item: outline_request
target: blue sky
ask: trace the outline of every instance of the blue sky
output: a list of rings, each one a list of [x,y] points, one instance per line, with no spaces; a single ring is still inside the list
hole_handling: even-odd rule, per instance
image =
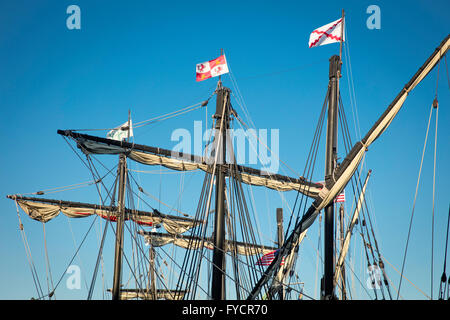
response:
[[[346,13],[347,43],[350,55],[359,124],[362,135],[371,127],[401,89],[450,31],[448,16],[450,5],[447,1],[323,1],[319,8],[315,2],[283,1],[173,1],[169,2],[125,1],[3,1],[0,5],[0,93],[3,146],[0,206],[2,213],[0,256],[0,299],[29,299],[35,293],[18,227],[15,203],[5,198],[7,194],[24,193],[82,182],[90,179],[89,173],[62,138],[56,134],[56,129],[109,128],[125,122],[130,108],[135,123],[202,101],[212,93],[216,83],[214,79],[196,83],[194,65],[217,57],[222,47],[256,128],[280,129],[280,158],[298,173],[303,171],[328,82],[328,58],[339,51],[338,43],[309,50],[308,41],[310,31],[339,18],[342,8]],[[436,69],[411,93],[397,117],[384,135],[373,144],[366,156],[366,167],[373,170],[370,192],[381,250],[388,261],[400,270],[430,107],[436,89]],[[430,292],[432,181],[434,128],[430,133],[415,213],[405,275],[429,296]],[[438,95],[440,104],[438,133],[435,226],[434,299],[442,269],[446,221],[449,203],[450,177],[445,165],[450,162],[449,131],[445,124],[450,121],[448,84],[442,63]],[[172,131],[178,128],[193,129],[193,121],[205,120],[205,111],[200,111],[134,132],[136,142],[171,149],[175,143],[169,139]],[[50,257],[61,257],[54,268],[55,278],[59,277],[71,255],[63,243],[68,232],[66,218],[61,216],[46,227]],[[37,264],[45,275],[42,245],[42,225],[21,214]],[[76,3],[81,9],[81,30],[68,30],[66,7]],[[381,11],[381,30],[367,29],[367,6],[377,4]],[[344,62],[341,91],[348,118],[353,119],[349,97],[348,66]],[[94,189],[55,196],[76,201],[95,202]],[[426,298],[405,280],[402,285],[402,297],[415,299]],[[282,202],[277,194],[261,209],[268,218]],[[168,178],[163,185],[161,193],[167,202],[175,203]],[[312,250],[305,252],[305,269],[316,264]],[[85,293],[63,292],[62,298],[85,298]],[[323,161],[319,160],[315,180],[323,180]],[[71,222],[71,227],[86,230],[87,222]],[[98,250],[94,247],[87,250],[85,265]],[[148,185],[157,193],[161,181],[157,178]],[[388,272],[397,287],[399,276],[389,267]],[[349,121],[353,141],[357,141],[353,122]],[[225,84],[235,91],[228,75],[223,77]],[[214,108],[213,103],[208,106],[209,118]],[[314,230],[310,242],[316,244]],[[287,168],[281,168],[280,173],[288,174]],[[287,195],[291,205],[294,197]],[[346,155],[339,149],[340,158]]]

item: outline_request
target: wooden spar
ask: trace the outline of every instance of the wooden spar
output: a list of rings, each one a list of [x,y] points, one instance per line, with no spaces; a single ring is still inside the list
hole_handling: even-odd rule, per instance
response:
[[[199,164],[207,164],[204,158],[200,156],[184,153],[178,153],[174,154],[171,150],[157,147],[149,146],[110,139],[80,133],[70,130],[57,130],[57,133],[63,136],[70,137],[78,140],[79,139],[101,143],[106,145],[120,147],[126,149],[139,151],[147,153],[180,160],[193,162]],[[300,177],[296,178],[274,173],[267,172],[257,169],[240,165],[235,165],[238,172],[252,175],[260,177],[269,177],[274,180],[285,182],[291,182],[305,185],[305,187],[312,187],[321,189],[322,185],[320,184],[307,181],[304,177]],[[226,170],[225,170],[226,175],[232,174]]]
[[[104,206],[96,204],[85,203],[68,201],[63,200],[49,199],[32,197],[28,197],[17,195],[7,195],[7,198],[14,200],[21,200],[59,205],[63,207],[69,207],[86,208],[98,210],[104,210],[113,212],[118,210],[116,206]],[[187,222],[191,222],[197,224],[203,223],[202,221],[184,217],[170,215],[164,214],[155,209],[152,212],[125,208],[125,212],[127,217],[134,215],[152,217],[164,219],[169,219],[175,221]]]
[[[197,236],[179,234],[175,236],[175,235],[167,233],[152,232],[140,230],[138,233],[143,236],[148,236],[157,238],[184,239],[189,241],[198,242],[204,241],[208,242],[212,244],[214,239],[212,237],[208,237],[204,238]],[[275,250],[278,248],[273,247],[256,244],[249,243],[229,240],[224,240],[227,245],[248,247],[250,249],[271,250]]]

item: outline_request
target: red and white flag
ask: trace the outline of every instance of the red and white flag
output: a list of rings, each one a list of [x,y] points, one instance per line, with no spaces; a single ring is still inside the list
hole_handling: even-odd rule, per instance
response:
[[[211,61],[201,63],[196,65],[196,81],[202,81],[208,79],[212,77],[218,76],[229,72],[226,60],[225,55],[223,55]]]
[[[309,43],[309,48],[315,47],[341,41],[341,32],[343,35],[344,35],[342,41],[345,41],[345,32],[343,33],[342,32],[343,22],[342,18],[316,29],[310,34]]]
[[[341,202],[345,202],[345,190],[343,190],[342,193],[341,193],[335,198],[334,202],[336,203]]]
[[[262,256],[256,263],[256,265],[269,266],[278,254],[279,253],[279,249],[272,251]],[[283,257],[282,261],[280,265],[284,265],[284,257]]]

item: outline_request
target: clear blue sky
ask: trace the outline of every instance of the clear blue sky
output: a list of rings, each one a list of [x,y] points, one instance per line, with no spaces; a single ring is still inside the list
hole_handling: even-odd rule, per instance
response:
[[[29,299],[35,292],[19,231],[15,204],[6,198],[7,194],[26,193],[90,180],[89,173],[62,138],[56,134],[56,129],[111,128],[126,121],[129,108],[136,123],[201,101],[210,95],[216,83],[214,78],[197,84],[195,80],[195,64],[215,58],[223,48],[256,128],[280,129],[280,158],[297,172],[302,172],[326,90],[328,78],[328,58],[339,51],[338,44],[308,49],[309,33],[316,28],[339,18],[342,9],[346,11],[348,40],[361,134],[365,133],[450,30],[450,4],[446,1],[333,1],[311,2],[289,1],[173,1],[169,3],[152,1],[3,1],[0,5],[0,111],[3,124],[0,128],[3,146],[0,194],[2,221],[0,228],[0,299]],[[370,193],[377,225],[377,234],[383,256],[399,270],[401,265],[430,107],[435,94],[436,74],[436,69],[409,96],[403,108],[386,133],[367,152],[366,166],[373,170]],[[423,178],[415,213],[405,275],[429,296],[430,292],[430,262],[432,191],[432,144],[435,135],[432,129],[424,163]],[[434,298],[437,297],[438,280],[442,272],[444,234],[449,203],[450,175],[445,165],[450,163],[449,129],[446,125],[450,121],[448,84],[442,63],[439,84],[440,102],[437,157]],[[135,133],[135,142],[171,149],[170,133],[177,128],[193,129],[193,120],[205,120],[204,110]],[[59,278],[74,249],[65,216],[47,225],[50,258],[58,257],[53,278]],[[40,273],[45,274],[42,226],[20,212]],[[75,3],[81,8],[81,30],[68,30],[66,8]],[[368,30],[366,8],[374,3],[381,8],[381,30]],[[349,97],[348,66],[344,64],[341,90],[348,118],[353,119]],[[90,194],[79,192],[56,195],[62,199],[95,202],[94,188]],[[405,298],[422,299],[423,295],[404,280],[401,293]],[[278,195],[263,212],[270,215],[281,202]],[[66,292],[60,296],[70,299],[87,297],[84,293]],[[323,180],[323,161],[319,160],[315,180]],[[397,287],[399,275],[388,266],[388,272]],[[86,255],[84,265],[96,254],[94,245]],[[167,201],[173,204],[169,186],[164,185]],[[311,250],[305,255],[315,267],[315,257]],[[350,125],[353,141],[358,140],[351,120]],[[309,247],[316,246],[317,240],[311,234]],[[234,89],[227,74],[223,83]],[[157,177],[153,186],[157,194],[160,181]],[[85,230],[89,222],[80,222]],[[70,227],[77,229],[75,220]]]

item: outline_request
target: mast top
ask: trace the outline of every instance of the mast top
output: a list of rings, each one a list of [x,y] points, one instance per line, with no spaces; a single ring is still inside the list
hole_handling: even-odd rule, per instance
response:
[[[341,29],[340,46],[339,57],[341,61],[342,59],[342,54],[343,40],[345,24],[344,17],[345,19],[345,13],[343,8],[342,10],[342,19],[341,23],[342,23]]]
[[[219,75],[218,86],[217,84],[217,89],[220,89],[222,87],[221,76],[222,75]],[[223,48],[221,48],[220,51],[220,56],[224,55],[223,54]]]

